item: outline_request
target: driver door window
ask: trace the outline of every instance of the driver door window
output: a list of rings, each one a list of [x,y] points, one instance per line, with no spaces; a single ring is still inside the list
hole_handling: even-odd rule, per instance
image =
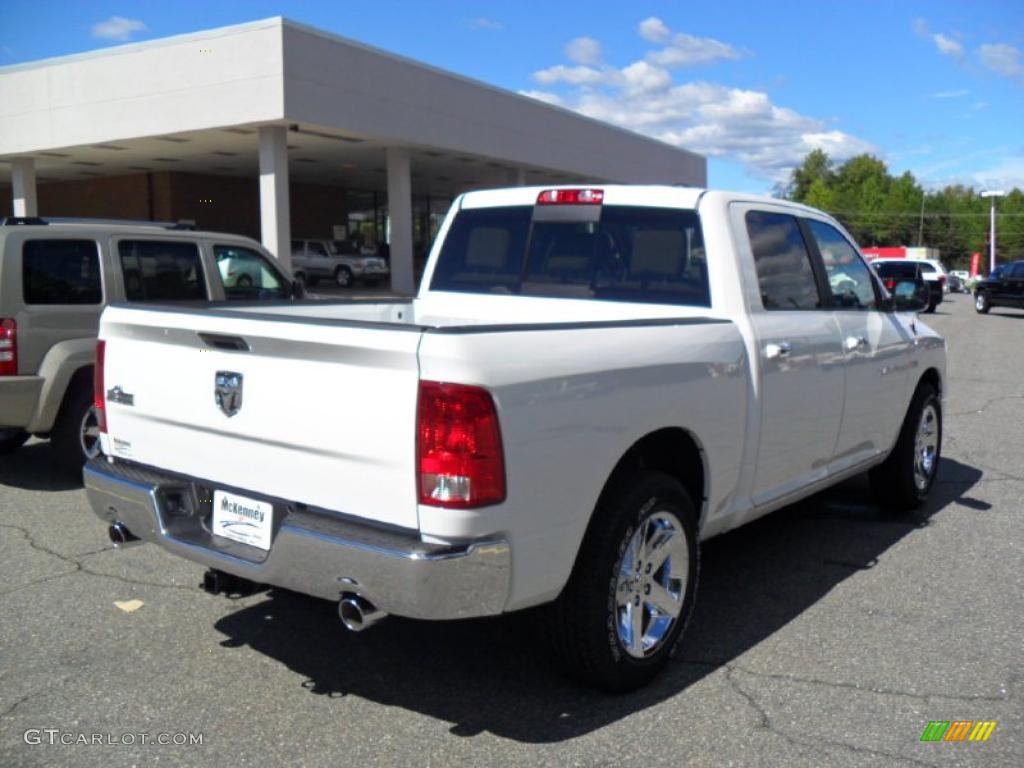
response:
[[[260,253],[244,247],[220,245],[214,245],[214,254],[219,276],[222,282],[226,298],[230,300],[245,300],[284,299],[288,297],[283,280],[280,275]]]
[[[863,310],[874,309],[878,306],[875,287],[870,269],[855,249],[838,230],[826,223],[808,218],[806,222],[820,253],[826,272],[833,308],[845,310]]]

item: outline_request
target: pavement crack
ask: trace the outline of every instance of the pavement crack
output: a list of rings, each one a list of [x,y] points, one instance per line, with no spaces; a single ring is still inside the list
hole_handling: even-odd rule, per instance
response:
[[[927,768],[936,768],[935,764],[899,754],[819,737],[814,741],[799,739],[784,731],[774,724],[767,710],[757,699],[754,694],[746,690],[735,677],[736,672],[751,674],[740,668],[726,665],[725,678],[730,688],[747,703],[760,719],[760,727],[768,732],[781,738],[793,746],[800,748],[820,749],[824,746],[845,750],[852,753],[884,758],[891,763],[897,762],[923,766]]]
[[[1002,702],[1010,700],[1009,694],[1000,695],[982,694],[953,694],[938,692],[918,692],[863,686],[853,683],[804,677],[798,675],[758,672],[740,666],[732,666],[731,669],[753,677],[841,689],[879,695],[904,697],[918,699],[925,701],[932,699],[940,699],[970,702],[977,701]]]
[[[0,596],[8,594],[30,586],[78,572],[98,578],[112,579],[127,584],[169,589],[194,590],[193,586],[186,585],[161,583],[101,572],[91,568],[81,561],[85,558],[112,550],[112,545],[102,548],[74,555],[65,555],[37,542],[28,529],[16,525],[0,523],[0,528],[7,528],[20,532],[31,548],[48,555],[55,557],[74,568],[59,575],[53,575],[36,581],[4,592],[0,592]]]

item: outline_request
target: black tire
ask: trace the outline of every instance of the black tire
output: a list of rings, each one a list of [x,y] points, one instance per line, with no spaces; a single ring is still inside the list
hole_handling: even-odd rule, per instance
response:
[[[93,392],[91,386],[83,382],[74,383],[66,395],[56,422],[50,436],[51,445],[56,456],[57,462],[61,469],[71,475],[80,476],[83,464],[90,456],[83,442],[83,427],[86,417],[93,409]]]
[[[10,453],[19,448],[28,440],[29,435],[26,431],[19,428],[0,428],[0,454]]]
[[[699,549],[696,533],[697,513],[686,491],[674,478],[662,473],[647,471],[633,475],[613,488],[599,504],[582,544],[572,575],[559,598],[549,608],[551,641],[561,669],[585,684],[613,692],[631,691],[649,682],[670,659],[692,613],[699,565]],[[676,526],[660,527],[667,515],[680,525],[677,533],[666,538],[681,548],[651,573],[641,559],[633,559],[631,544],[635,536],[647,531],[662,533]],[[677,577],[685,573],[685,584],[677,583],[674,596],[680,612],[648,650],[644,651],[643,642],[660,629],[649,600],[651,581],[669,581],[669,570]],[[640,657],[632,651],[623,636],[629,617],[619,611],[633,611],[633,600],[640,602]],[[621,567],[633,578],[622,575]],[[680,559],[685,550],[686,563]],[[633,570],[634,561],[641,570]]]
[[[338,287],[347,288],[352,286],[353,282],[353,275],[350,269],[344,266],[339,266],[334,273],[334,281]]]
[[[873,495],[884,511],[896,514],[906,513],[918,508],[925,502],[936,478],[941,457],[942,433],[942,417],[941,404],[936,389],[930,383],[921,383],[916,390],[902,425],[895,445],[885,462],[871,470],[870,477]],[[932,431],[928,435],[934,434],[935,442],[934,451],[929,462],[919,461],[919,453],[924,447],[918,444],[919,429],[923,429],[922,416],[929,408],[934,416]],[[926,475],[921,483],[922,473]]]
[[[934,313],[937,305],[937,302],[930,301],[928,305],[924,311],[924,313]]]
[[[977,313],[982,314],[987,314],[991,308],[990,302],[986,292],[982,291],[978,291],[975,296],[975,308]]]

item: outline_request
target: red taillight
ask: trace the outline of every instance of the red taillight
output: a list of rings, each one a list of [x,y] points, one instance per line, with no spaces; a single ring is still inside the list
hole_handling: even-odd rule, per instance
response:
[[[0,322],[0,375],[17,375],[18,371],[17,348],[17,324],[15,318],[3,318]]]
[[[588,188],[580,189],[555,189],[542,191],[538,196],[536,203],[540,205],[575,204],[599,205],[603,203],[603,190]]]
[[[896,282],[895,278],[885,278],[885,286],[887,290],[891,292],[895,290]]]
[[[465,385],[420,381],[417,429],[418,498],[421,504],[451,508],[469,508],[498,503],[504,500],[506,491],[503,453],[498,418],[492,397],[485,389]]]
[[[99,428],[102,433],[106,433],[107,429],[106,425],[105,412],[104,366],[105,360],[105,340],[98,340],[96,346],[96,357],[94,365],[94,402]]]
[[[940,284],[944,286],[946,283],[946,277],[943,275],[939,275],[939,280]]]

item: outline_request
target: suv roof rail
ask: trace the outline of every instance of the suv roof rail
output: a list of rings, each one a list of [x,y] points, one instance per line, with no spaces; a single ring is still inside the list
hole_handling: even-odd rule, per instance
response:
[[[4,226],[23,225],[48,225],[49,221],[37,216],[8,216],[0,220],[0,225]]]
[[[192,219],[180,219],[172,225],[167,226],[168,229],[177,230],[196,230],[196,222]]]

